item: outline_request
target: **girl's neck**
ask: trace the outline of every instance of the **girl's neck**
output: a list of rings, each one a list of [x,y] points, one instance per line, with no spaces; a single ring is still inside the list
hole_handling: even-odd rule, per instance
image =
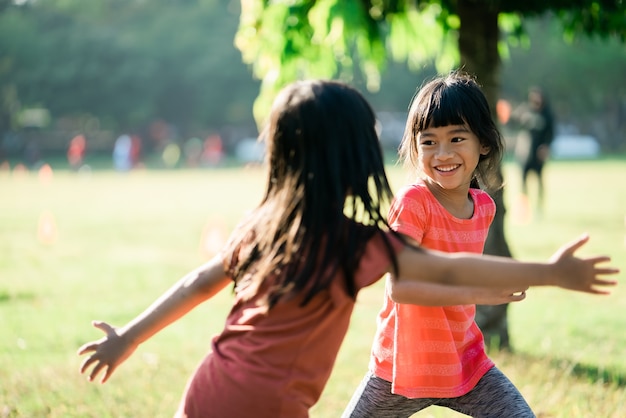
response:
[[[469,219],[473,216],[474,208],[474,203],[469,193],[469,183],[461,187],[453,189],[445,189],[428,179],[422,179],[422,180],[439,203],[453,216],[460,219]]]

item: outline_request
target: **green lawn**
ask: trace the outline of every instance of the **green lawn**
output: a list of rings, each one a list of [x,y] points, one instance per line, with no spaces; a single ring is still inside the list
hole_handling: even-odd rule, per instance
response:
[[[91,319],[103,319],[119,325],[133,317],[180,276],[203,261],[209,252],[228,232],[245,211],[256,204],[265,185],[263,168],[209,170],[141,171],[124,174],[103,170],[90,173],[55,171],[51,180],[45,182],[35,173],[0,173],[0,417],[169,417],[173,413],[188,376],[209,347],[210,336],[220,330],[232,299],[227,290],[142,346],[106,385],[90,384],[77,371],[81,359],[74,352],[83,343],[101,334],[90,326]],[[531,289],[526,301],[510,306],[510,326],[515,355],[493,354],[495,362],[515,382],[539,417],[621,417],[626,400],[625,324],[626,290],[622,285],[610,296],[598,297],[552,289]],[[515,257],[528,260],[546,260],[559,245],[587,231],[592,239],[580,254],[608,254],[626,272],[626,160],[608,159],[599,161],[551,162],[546,170],[547,192],[544,214],[525,219],[517,208],[519,186],[517,167],[506,163],[507,240]],[[349,333],[326,391],[312,413],[313,418],[338,417],[367,368],[369,347],[375,328],[375,317],[381,302],[382,287],[379,283],[361,293]],[[49,213],[48,229],[48,243],[38,240],[42,215]],[[458,416],[448,411],[431,408],[416,415],[420,417]],[[395,187],[401,184],[406,174],[398,167],[388,169]]]

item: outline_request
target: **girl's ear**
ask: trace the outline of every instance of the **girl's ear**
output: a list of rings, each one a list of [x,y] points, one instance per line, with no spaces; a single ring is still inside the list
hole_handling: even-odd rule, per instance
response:
[[[490,146],[485,145],[481,145],[480,153],[481,155],[485,155],[489,154],[490,150],[491,150]]]

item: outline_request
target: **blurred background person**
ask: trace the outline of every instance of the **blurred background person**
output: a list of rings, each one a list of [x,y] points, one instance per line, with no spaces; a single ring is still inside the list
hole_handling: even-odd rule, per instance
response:
[[[142,161],[141,161],[143,149],[143,142],[141,136],[134,134],[130,136],[131,140],[130,157],[131,166],[134,168],[138,167],[142,167]]]
[[[129,171],[133,165],[131,156],[132,146],[132,140],[129,134],[123,133],[116,139],[113,150],[113,160],[114,168],[118,171]]]
[[[550,154],[550,147],[555,135],[555,126],[553,113],[550,107],[545,94],[539,87],[534,86],[529,89],[527,102],[514,109],[511,115],[510,121],[519,127],[520,131],[516,138],[515,155],[521,169],[521,202],[530,213],[530,202],[528,186],[529,174],[533,173],[536,179],[537,196],[536,205],[539,212],[543,210],[544,191],[543,168]]]
[[[67,159],[70,166],[73,170],[78,170],[83,164],[84,159],[86,151],[86,139],[84,135],[78,134],[71,139],[67,151]]]
[[[201,157],[203,165],[211,167],[216,166],[220,164],[224,156],[224,151],[222,139],[219,134],[212,134],[207,137],[204,142],[203,146],[202,155]]]

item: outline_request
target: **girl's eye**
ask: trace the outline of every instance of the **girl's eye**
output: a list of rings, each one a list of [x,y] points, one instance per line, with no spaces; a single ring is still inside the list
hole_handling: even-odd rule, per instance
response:
[[[419,145],[424,146],[429,146],[434,144],[434,141],[432,140],[424,140],[420,141]]]
[[[464,138],[458,137],[454,137],[453,139],[452,137],[452,142],[461,142],[465,139]]]

